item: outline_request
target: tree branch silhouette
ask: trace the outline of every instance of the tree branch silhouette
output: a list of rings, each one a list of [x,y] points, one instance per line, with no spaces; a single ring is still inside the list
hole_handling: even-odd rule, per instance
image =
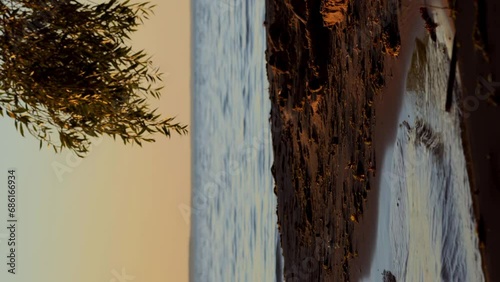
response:
[[[24,137],[25,130],[40,140],[40,149],[45,143],[58,152],[67,147],[82,157],[88,151],[92,138],[105,135],[122,139],[124,144],[135,143],[142,146],[142,142],[155,142],[151,135],[158,133],[170,138],[172,131],[182,135],[188,133],[186,125],[175,122],[173,117],[164,118],[147,104],[148,98],[160,99],[162,75],[159,69],[154,67],[150,57],[143,50],[135,51],[128,44],[131,35],[143,21],[153,14],[153,7],[148,2],[133,4],[128,1],[111,0],[102,4],[83,4],[74,0],[13,0],[0,2],[0,114],[13,118],[16,128]]]

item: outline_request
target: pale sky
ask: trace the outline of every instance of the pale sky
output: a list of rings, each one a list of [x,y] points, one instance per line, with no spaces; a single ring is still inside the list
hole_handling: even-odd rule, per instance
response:
[[[22,138],[16,131],[10,118],[0,118],[0,225],[5,227],[7,218],[6,195],[7,170],[14,167],[18,173],[17,274],[13,276],[7,272],[6,259],[8,252],[6,239],[8,234],[5,228],[0,228],[0,281],[106,282],[141,281],[155,282],[166,281],[188,281],[189,221],[179,210],[179,206],[189,206],[191,186],[190,167],[190,136],[174,136],[169,140],[157,136],[157,143],[147,144],[142,148],[107,139],[95,145],[86,159],[78,160],[66,151],[55,156],[52,149],[38,150],[38,141],[31,137]],[[166,74],[163,95],[158,105],[165,116],[177,116],[177,121],[190,124],[190,2],[181,0],[152,0],[157,5],[154,16],[133,36],[133,46],[136,50],[144,49],[153,56],[153,61]]]

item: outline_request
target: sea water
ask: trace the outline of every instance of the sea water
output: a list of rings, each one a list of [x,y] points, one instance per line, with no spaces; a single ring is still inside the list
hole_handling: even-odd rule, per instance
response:
[[[192,203],[190,208],[192,231],[190,258],[190,281],[276,281],[281,279],[283,273],[276,212],[277,200],[273,191],[274,185],[271,170],[273,159],[269,118],[270,104],[265,64],[266,34],[263,24],[265,15],[265,0],[193,0],[192,4],[193,76],[193,97],[192,102],[193,120],[192,141],[193,157],[192,161],[193,181]]]
[[[380,207],[377,240],[372,269],[366,281],[380,281],[384,270],[392,271],[398,281],[484,281],[470,186],[461,136],[460,119],[463,114],[457,105],[461,92],[459,77],[454,89],[452,107],[446,112],[446,98],[448,78],[450,69],[450,54],[449,45],[442,42],[434,42],[427,36],[417,40],[406,81],[396,138],[390,153],[386,154],[381,179],[379,203]]]
[[[405,101],[408,117],[398,130],[397,139],[393,155],[392,178],[390,182],[391,193],[390,208],[390,224],[393,260],[395,275],[404,281],[484,281],[482,270],[472,203],[470,186],[463,149],[459,122],[461,113],[455,103],[449,112],[445,112],[446,94],[449,70],[449,60],[440,45],[430,41],[417,44],[407,82]],[[460,88],[456,87],[455,97],[461,97]]]

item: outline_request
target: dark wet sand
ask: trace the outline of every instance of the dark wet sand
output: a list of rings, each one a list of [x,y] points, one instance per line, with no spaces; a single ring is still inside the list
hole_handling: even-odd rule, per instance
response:
[[[484,271],[487,281],[500,281],[500,221],[499,217],[500,196],[500,108],[494,104],[500,104],[500,87],[491,92],[487,88],[481,81],[480,77],[486,78],[491,74],[491,82],[500,81],[500,18],[498,14],[500,10],[500,2],[495,0],[484,0],[478,1],[456,0],[456,15],[457,42],[459,46],[457,54],[460,73],[456,75],[461,77],[463,86],[462,109],[464,116],[462,122],[464,146],[472,188],[476,217],[478,221],[478,230]]]

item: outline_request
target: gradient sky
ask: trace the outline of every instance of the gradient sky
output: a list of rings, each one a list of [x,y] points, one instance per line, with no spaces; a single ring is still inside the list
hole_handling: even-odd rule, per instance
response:
[[[56,155],[51,148],[38,150],[38,141],[29,136],[24,138],[17,133],[10,118],[0,118],[0,244],[0,281],[90,282],[155,281],[188,281],[189,218],[182,214],[179,207],[190,206],[191,179],[190,174],[190,136],[174,136],[169,140],[157,136],[160,140],[153,144],[145,144],[143,148],[136,146],[127,146],[106,138],[95,144],[87,158],[80,160],[67,151]],[[165,87],[162,99],[155,103],[166,116],[177,116],[178,121],[190,124],[190,2],[182,0],[152,0],[157,6],[154,17],[147,21],[133,37],[134,49],[146,49],[153,57],[153,61],[165,74]],[[18,179],[17,276],[8,275],[6,263],[7,247],[6,238],[7,196],[6,192],[7,172],[8,168],[17,168]]]

